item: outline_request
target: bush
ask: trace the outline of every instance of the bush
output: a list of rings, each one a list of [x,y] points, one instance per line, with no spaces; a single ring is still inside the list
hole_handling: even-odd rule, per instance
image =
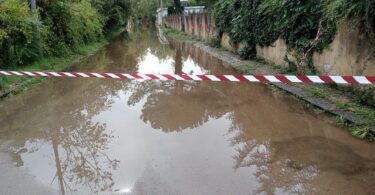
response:
[[[45,45],[42,38],[45,34],[45,28],[39,20],[37,12],[30,12],[27,3],[21,0],[7,0],[7,1],[0,3],[0,67],[9,67],[19,65],[25,62],[28,62],[40,56]]]
[[[273,28],[280,33],[280,37],[286,40],[289,47],[301,52],[302,53],[307,52],[311,47],[311,42],[316,38],[318,30],[322,26],[325,32],[315,47],[313,51],[317,50],[320,51],[332,41],[335,33],[335,24],[323,21],[323,0],[316,0],[312,1],[302,0],[263,0],[259,8],[260,12],[264,13],[266,17],[269,16],[273,18],[280,18],[273,21]]]
[[[335,22],[340,22],[344,19],[348,19],[354,29],[358,29],[363,32],[369,37],[373,38],[374,34],[373,27],[375,20],[375,0],[344,0],[346,1],[338,0],[325,0],[324,13],[326,19]]]
[[[247,47],[241,50],[240,53],[242,58],[247,59],[256,58],[256,52],[255,45],[258,44],[262,46],[270,45],[272,43],[280,36],[280,32],[275,28],[274,21],[278,19],[278,16],[266,15],[258,11],[261,1],[257,0],[220,0],[215,4],[214,15],[217,27],[220,37],[224,32],[229,34],[234,43],[244,42]]]
[[[115,29],[126,26],[127,24],[127,20],[131,13],[131,2],[128,0],[95,0],[97,1],[93,1],[93,6],[97,9],[101,16],[101,20],[104,25],[104,29],[109,32],[111,29]]]
[[[74,3],[57,1],[53,1],[49,4],[44,4],[41,10],[42,21],[47,25],[50,34],[48,37],[48,44],[51,48],[50,51],[54,54],[61,54],[64,49],[65,48],[98,40],[102,35],[103,24],[100,20],[99,13],[91,5],[88,1],[82,1],[78,3]]]
[[[64,54],[79,45],[97,41],[102,37],[104,31],[108,32],[112,29],[122,27],[127,24],[127,19],[130,14],[130,0],[68,0],[64,1],[60,0],[38,0],[37,3],[38,10],[30,11],[27,0],[5,0],[0,2],[0,68],[5,68],[17,66],[32,62],[44,56],[44,54],[60,55]]]

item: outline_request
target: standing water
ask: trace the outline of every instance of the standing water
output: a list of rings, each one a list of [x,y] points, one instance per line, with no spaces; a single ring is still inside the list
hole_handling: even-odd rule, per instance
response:
[[[46,82],[23,93],[0,102],[0,194],[88,194],[283,194],[371,194],[375,185],[375,154],[374,145],[354,138],[344,129],[333,124],[332,120],[307,108],[301,103],[262,84],[219,82],[159,81],[129,81],[105,79],[71,79],[51,78]],[[189,44],[160,38],[152,30],[144,30],[128,35],[120,36],[106,47],[75,66],[73,70],[80,71],[139,73],[235,74],[234,70],[224,63]]]

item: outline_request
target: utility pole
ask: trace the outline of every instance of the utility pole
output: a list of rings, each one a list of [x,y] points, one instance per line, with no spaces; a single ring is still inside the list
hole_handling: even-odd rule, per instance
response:
[[[36,0],[30,0],[30,8],[31,12],[35,11],[37,9]],[[42,57],[43,57],[43,51],[41,43],[38,42],[38,48],[39,56]],[[39,29],[37,30],[38,32],[37,37],[41,36],[40,35]],[[36,39],[36,37],[33,38]]]
[[[36,0],[30,0],[30,8],[32,11],[36,9]]]

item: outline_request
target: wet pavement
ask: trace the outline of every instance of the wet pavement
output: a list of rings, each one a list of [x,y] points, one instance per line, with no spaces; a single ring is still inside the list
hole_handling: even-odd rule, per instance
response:
[[[375,154],[374,145],[354,138],[345,129],[334,124],[331,118],[321,114],[290,97],[263,84],[174,81],[127,81],[104,79],[65,79],[53,78],[24,93],[1,101],[0,106],[0,194],[97,194],[294,194],[371,194],[375,185]],[[77,71],[205,74],[236,73],[231,67],[189,44],[170,40],[168,45],[163,38],[158,38],[155,31],[143,30],[128,35],[123,34],[106,47],[72,68]]]

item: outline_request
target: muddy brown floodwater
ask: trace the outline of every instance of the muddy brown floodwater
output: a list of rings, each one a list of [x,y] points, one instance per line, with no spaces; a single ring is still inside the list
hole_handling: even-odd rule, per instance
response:
[[[344,129],[335,125],[330,117],[316,113],[299,102],[262,84],[216,82],[160,81],[128,81],[104,79],[64,79],[54,78],[26,92],[0,102],[0,194],[99,194],[224,194],[357,194],[372,194],[375,184],[375,145],[354,138]],[[233,74],[234,70],[224,63],[188,44],[174,41],[167,42],[151,30],[142,30],[129,35],[123,34],[106,47],[71,68],[78,71],[210,74],[220,73]]]

